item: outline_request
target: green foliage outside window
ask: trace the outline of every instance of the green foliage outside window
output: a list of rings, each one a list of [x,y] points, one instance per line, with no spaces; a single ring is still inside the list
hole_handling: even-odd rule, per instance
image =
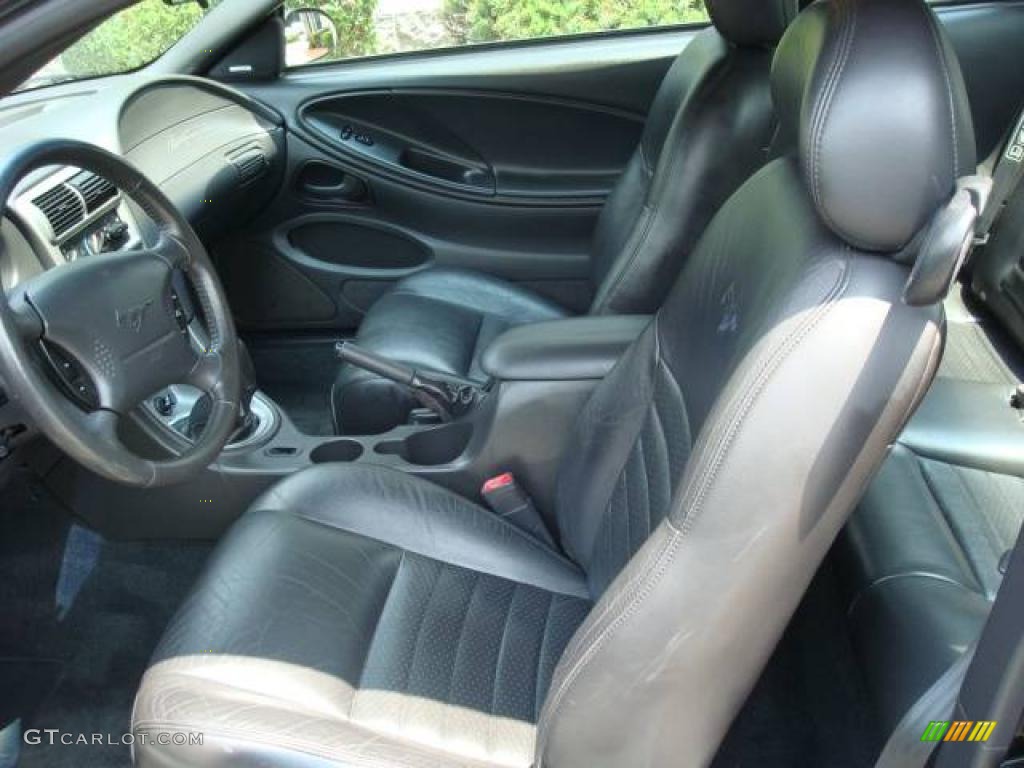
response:
[[[338,30],[339,47],[320,60],[324,61],[384,53],[390,53],[478,43],[518,40],[621,29],[704,22],[708,19],[703,0],[459,0],[423,1],[421,9],[408,12],[404,18],[378,14],[378,0],[291,0],[289,7],[319,8],[332,18]]]
[[[196,25],[205,12],[197,3],[170,6],[159,0],[144,0],[114,15],[65,51],[59,59],[66,73],[79,77],[88,77],[134,70],[156,59]],[[220,0],[210,0],[210,9]]]
[[[322,9],[334,22],[338,32],[338,43],[323,60],[340,59],[376,54],[457,45],[705,21],[704,0],[424,0],[423,9],[409,14],[407,18],[378,18],[378,0],[291,0],[287,6]],[[171,6],[160,0],[143,0],[117,13],[73,45],[39,73],[38,85],[65,79],[98,76],[135,70],[156,59],[192,29],[207,12],[197,2]],[[318,48],[328,39],[309,41]],[[210,9],[221,0],[209,0]],[[388,32],[377,27],[384,22]]]
[[[375,14],[377,10],[377,0],[301,0],[289,3],[289,7],[315,8],[324,11],[334,22],[338,31],[338,48],[332,52],[329,58],[334,59],[370,55],[376,52],[376,30],[374,24]]]
[[[449,29],[458,43],[475,43],[551,36],[706,21],[707,15],[703,0],[550,0],[446,0],[445,10]]]

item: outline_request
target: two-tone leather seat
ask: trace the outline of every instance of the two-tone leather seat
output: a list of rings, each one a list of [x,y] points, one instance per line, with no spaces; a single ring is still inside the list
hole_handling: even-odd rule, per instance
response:
[[[655,96],[640,142],[602,210],[591,247],[592,314],[651,314],[660,306],[685,259],[717,209],[739,185],[766,161],[776,126],[771,107],[769,73],[772,50],[795,13],[798,1],[708,0],[713,27],[697,35],[672,65]],[[467,270],[436,268],[406,278],[371,307],[358,332],[357,343],[365,349],[409,365],[481,381],[486,379],[479,362],[489,343],[509,327],[569,316],[570,311],[535,293],[498,278]],[[344,364],[333,387],[332,404],[337,431],[357,434],[382,432],[405,421],[415,402],[405,389],[358,368]]]
[[[973,168],[971,126],[959,70],[932,13],[921,0],[824,0],[808,8],[787,32],[774,59],[773,92],[783,130],[798,150],[775,160],[742,186],[716,215],[660,311],[583,407],[560,471],[555,509],[558,548],[545,545],[474,503],[417,478],[373,466],[319,466],[285,479],[259,499],[222,542],[187,603],[175,618],[141,684],[133,716],[135,760],[141,766],[599,766],[707,764],[744,701],[835,536],[933,376],[942,344],[941,308],[903,301],[915,256],[926,265],[942,254],[918,249],[947,237],[922,237],[954,196],[956,176]],[[873,108],[884,89],[888,109]]]

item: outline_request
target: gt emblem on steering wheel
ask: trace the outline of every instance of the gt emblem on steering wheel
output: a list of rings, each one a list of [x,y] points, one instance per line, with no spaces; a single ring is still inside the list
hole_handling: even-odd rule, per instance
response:
[[[123,310],[119,310],[115,309],[115,318],[117,326],[120,328],[128,329],[137,333],[141,332],[144,321],[146,311],[153,304],[152,300],[148,300],[142,304]]]

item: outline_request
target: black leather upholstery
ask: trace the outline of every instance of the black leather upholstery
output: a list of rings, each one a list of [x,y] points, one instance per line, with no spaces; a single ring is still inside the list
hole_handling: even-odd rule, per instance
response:
[[[852,591],[848,612],[854,646],[863,665],[870,695],[884,728],[893,729],[909,708],[979,636],[1000,580],[999,561],[1013,547],[1024,516],[1024,478],[988,472],[921,457],[901,445],[895,449],[850,522],[841,549]]]
[[[501,381],[544,381],[597,380],[605,377],[632,342],[636,340],[650,322],[650,316],[631,315],[570,318],[558,321],[536,323],[510,330],[489,346],[480,363],[486,374]]]
[[[411,276],[379,300],[362,324],[357,339],[359,345],[387,358],[417,367],[477,380],[486,380],[480,365],[481,355],[490,343],[505,330],[514,326],[566,317],[565,310],[538,296],[492,277],[463,270],[435,269]],[[332,404],[336,427],[350,434],[370,434],[382,432],[404,421],[416,402],[405,389],[355,366],[343,365],[332,390]]]
[[[528,765],[533,756],[533,728],[560,653],[592,606],[579,568],[487,511],[441,489],[396,472],[374,469],[322,467],[292,477],[263,496],[232,531],[158,647],[134,716],[136,731],[155,731],[168,722],[189,722],[207,734],[204,748],[177,753],[178,766],[241,764],[277,744],[315,764],[317,756],[336,765],[436,765],[438,747],[469,766],[477,760],[507,765]],[[135,762],[160,764],[162,750],[136,746]]]
[[[591,249],[592,279],[595,295],[589,312],[593,314],[649,314],[656,310],[711,217],[734,190],[765,162],[775,129],[768,80],[772,46],[795,14],[795,0],[775,0],[767,6],[747,0],[718,0],[710,4],[716,20],[722,18],[725,28],[702,31],[683,51],[667,73],[655,98],[640,142],[600,214]],[[397,360],[469,378],[480,378],[480,354],[502,329],[568,314],[524,289],[478,273],[440,269],[406,279],[370,309],[357,336],[360,346]],[[348,433],[379,432],[404,421],[415,402],[399,387],[343,365],[332,396],[337,429]]]
[[[808,189],[823,220],[845,240],[867,250],[892,251],[903,247],[945,201],[956,178],[975,173],[975,145],[965,87],[955,55],[933,15],[910,31],[901,19],[906,13],[900,4],[863,14],[859,3],[817,3],[800,16],[791,33],[805,42],[801,47],[783,46],[773,64],[772,86],[784,133],[800,143]],[[885,95],[894,78],[913,71],[915,80],[906,84],[906,98],[889,99]],[[863,125],[847,118],[848,114],[870,108],[874,118]],[[926,68],[919,65],[938,56],[940,66]],[[877,41],[895,38],[899,34],[899,45],[880,45]],[[929,131],[915,130],[923,123],[930,123]],[[851,69],[858,71],[854,79],[846,75]]]
[[[1002,578],[998,567],[1015,542],[1024,517],[1024,423],[1008,403],[1024,354],[993,345],[999,331],[970,316],[959,302],[950,301],[949,338],[938,378],[853,516],[836,547],[848,596],[848,616],[854,647],[861,661],[868,690],[883,728],[892,729],[914,703],[979,636]]]
[[[446,492],[384,470],[317,468],[291,478],[265,497],[221,548],[143,682],[135,710],[135,731],[202,729],[208,742],[202,749],[158,745],[136,752],[142,765],[222,765],[258,754],[266,764],[601,766],[707,764],[757,678],[817,567],[934,374],[941,347],[941,308],[910,307],[900,300],[910,268],[895,258],[856,250],[822,221],[805,183],[809,156],[801,152],[771,162],[738,190],[715,217],[658,314],[595,391],[579,419],[561,467],[555,512],[562,552],[556,552]],[[856,5],[879,46],[907,47],[907,65],[888,87],[889,96],[924,95],[917,87],[943,65],[931,40],[925,57],[917,32],[931,20],[921,0],[834,0]],[[845,113],[841,119],[857,124],[874,119],[867,109]],[[884,35],[869,21],[880,12],[894,25]],[[788,34],[782,45],[805,48],[809,40]],[[860,69],[853,65],[842,76],[856,83]]]

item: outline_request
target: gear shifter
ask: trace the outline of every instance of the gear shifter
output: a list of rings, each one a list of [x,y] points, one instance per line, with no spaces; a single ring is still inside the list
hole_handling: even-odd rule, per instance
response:
[[[252,400],[258,389],[253,361],[244,341],[238,340],[241,388],[237,428],[231,442],[238,442],[251,435],[258,426],[259,420],[251,409]],[[200,436],[208,421],[212,404],[210,396],[204,393],[195,403],[187,419],[185,426],[185,436],[194,441]]]
[[[239,338],[238,343],[240,370],[241,391],[240,398],[239,427],[234,439],[238,440],[243,439],[250,434],[258,425],[258,419],[253,413],[251,407],[252,401],[258,389],[255,367],[251,356],[244,342]]]

